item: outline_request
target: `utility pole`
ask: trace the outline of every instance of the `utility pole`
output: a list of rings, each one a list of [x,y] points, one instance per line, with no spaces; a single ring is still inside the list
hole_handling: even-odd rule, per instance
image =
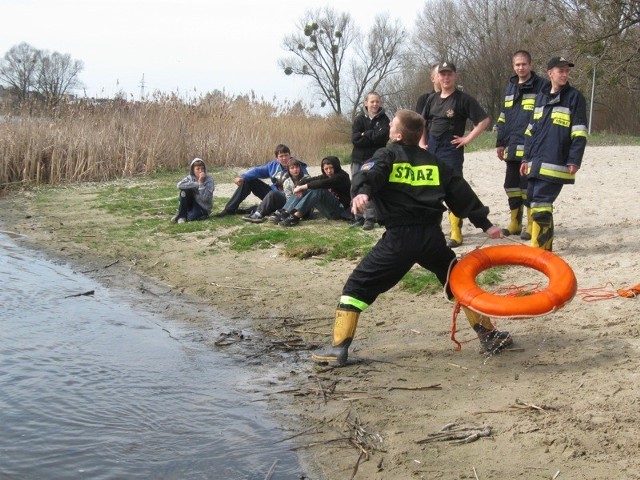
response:
[[[144,74],[143,72],[140,86],[140,99],[141,101],[144,100],[144,91],[145,85]]]

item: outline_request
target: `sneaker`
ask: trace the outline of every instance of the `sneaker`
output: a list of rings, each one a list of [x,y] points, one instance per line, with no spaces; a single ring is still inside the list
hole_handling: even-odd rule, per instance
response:
[[[355,220],[348,226],[351,227],[361,227],[363,226],[365,222],[364,218],[360,218]]]
[[[171,221],[169,222],[173,223],[177,223],[179,218],[178,214],[177,214],[169,220]]]
[[[242,214],[251,214],[255,212],[258,206],[259,205],[252,205],[254,206],[246,207],[240,207],[233,213]]]
[[[242,217],[242,220],[253,223],[263,223],[266,219],[259,212],[255,212],[250,215],[249,215]]]
[[[296,216],[295,215],[291,215],[279,222],[279,225],[285,227],[290,227],[298,225],[300,223],[300,219]]]
[[[449,239],[447,242],[447,246],[451,248],[456,248],[462,245],[462,242],[458,242],[457,240],[453,239]]]
[[[281,210],[277,210],[270,216],[268,218],[269,221],[276,224],[280,223],[282,220],[286,219],[290,215],[287,211]]]
[[[187,222],[186,218],[182,217],[178,218],[177,222],[178,224],[182,224]]]
[[[366,220],[365,220],[363,224],[362,229],[366,231],[373,230],[375,226],[375,221],[368,219]]]

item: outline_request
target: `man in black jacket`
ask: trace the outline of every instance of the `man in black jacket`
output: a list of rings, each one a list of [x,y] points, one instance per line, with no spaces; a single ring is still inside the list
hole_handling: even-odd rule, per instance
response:
[[[386,229],[385,234],[353,271],[343,288],[336,313],[332,346],[325,350],[312,353],[316,362],[344,365],[348,357],[348,349],[354,336],[360,312],[374,302],[377,297],[397,284],[415,263],[433,272],[442,284],[446,284],[449,271],[457,256],[447,244],[440,225],[445,208],[443,202],[460,218],[468,217],[473,224],[487,233],[490,238],[499,238],[503,236],[501,229],[490,222],[487,217],[489,210],[482,203],[460,173],[449,168],[437,158],[418,146],[425,124],[421,115],[409,110],[400,110],[393,119],[390,130],[391,145],[379,150],[357,175],[353,183],[352,212],[357,213],[364,209],[371,198],[375,205],[379,221]],[[463,307],[468,319],[486,351],[495,352],[513,343],[509,333],[496,330],[489,318]]]

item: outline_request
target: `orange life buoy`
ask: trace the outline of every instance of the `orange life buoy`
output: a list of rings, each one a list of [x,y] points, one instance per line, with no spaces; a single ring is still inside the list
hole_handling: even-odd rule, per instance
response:
[[[549,251],[523,245],[501,245],[478,249],[464,256],[452,269],[449,280],[450,287],[456,300],[462,305],[487,316],[509,318],[538,316],[547,314],[561,308],[573,298],[577,291],[577,281],[573,270],[563,259]],[[477,286],[476,277],[481,272],[497,265],[518,265],[532,268],[545,274],[549,281],[547,288],[527,296],[507,296],[492,294]]]

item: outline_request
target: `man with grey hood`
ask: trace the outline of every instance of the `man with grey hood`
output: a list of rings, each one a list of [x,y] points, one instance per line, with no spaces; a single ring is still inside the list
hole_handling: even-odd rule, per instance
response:
[[[185,222],[205,219],[210,215],[213,205],[213,195],[215,187],[215,183],[213,177],[207,174],[207,170],[205,162],[201,158],[195,157],[190,164],[190,173],[177,184],[177,188],[180,190],[178,211],[175,216],[170,220],[174,223],[185,223]]]

